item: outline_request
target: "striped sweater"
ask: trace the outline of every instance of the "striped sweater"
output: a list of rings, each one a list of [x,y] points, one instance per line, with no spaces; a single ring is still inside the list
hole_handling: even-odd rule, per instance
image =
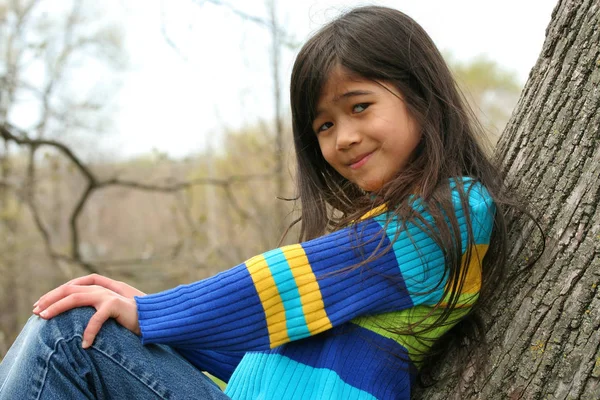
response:
[[[234,399],[409,399],[414,368],[419,366],[419,354],[430,346],[430,341],[417,340],[409,335],[393,334],[388,329],[435,317],[434,304],[444,304],[443,293],[447,278],[442,251],[419,225],[389,220],[385,210],[378,210],[348,227],[313,240],[268,251],[213,277],[159,293],[136,298],[143,343],[159,343],[171,345],[196,366],[228,382],[226,394]],[[481,284],[480,261],[487,250],[492,230],[495,208],[487,189],[465,177],[462,184],[468,193],[469,212],[474,238],[469,268],[459,301],[448,326],[429,331],[427,335],[433,342],[462,317],[476,298]],[[460,230],[464,253],[467,249],[467,223],[457,191],[453,186],[452,195]],[[358,268],[351,268],[377,250],[378,246],[390,249]],[[413,205],[428,221],[433,219],[417,200]]]

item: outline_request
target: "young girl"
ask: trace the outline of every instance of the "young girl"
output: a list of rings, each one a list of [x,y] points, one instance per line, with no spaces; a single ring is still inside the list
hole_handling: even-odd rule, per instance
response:
[[[298,167],[298,193],[302,204],[301,243],[268,251],[211,278],[148,296],[128,285],[95,275],[76,279],[42,296],[35,304],[33,316],[0,367],[0,398],[125,398],[342,399],[408,399],[417,373],[439,352],[447,333],[473,323],[475,304],[504,262],[503,214],[495,209],[502,183],[477,141],[479,130],[438,50],[421,27],[400,11],[379,7],[362,7],[342,15],[315,34],[302,48],[293,67],[291,90],[293,129]],[[223,395],[200,371],[207,371],[229,383]]]

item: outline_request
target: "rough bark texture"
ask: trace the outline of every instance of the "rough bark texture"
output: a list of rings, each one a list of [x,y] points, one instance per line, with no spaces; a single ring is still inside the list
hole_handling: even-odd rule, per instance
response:
[[[532,212],[537,216],[546,235],[546,251],[532,269],[523,269],[524,261],[542,243],[532,223],[525,218],[514,218],[511,222],[510,276],[515,277],[495,302],[488,320],[487,334],[489,361],[484,369],[468,370],[462,380],[455,379],[421,393],[416,397],[424,399],[600,399],[600,28],[600,0],[561,0],[554,10],[540,57],[530,76],[518,105],[495,151],[508,177],[508,185],[524,195]],[[485,350],[473,349],[477,358]]]

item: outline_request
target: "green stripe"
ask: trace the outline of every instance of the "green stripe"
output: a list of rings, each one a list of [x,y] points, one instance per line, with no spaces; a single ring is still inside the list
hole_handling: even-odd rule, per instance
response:
[[[435,309],[429,306],[417,306],[410,309],[371,316],[358,317],[351,322],[387,338],[395,341],[404,347],[408,352],[412,362],[419,368],[424,354],[429,350],[437,339],[438,339],[460,321],[469,311],[469,307],[454,309],[442,326],[431,328],[443,311],[443,309]],[[408,330],[412,325],[412,332]]]

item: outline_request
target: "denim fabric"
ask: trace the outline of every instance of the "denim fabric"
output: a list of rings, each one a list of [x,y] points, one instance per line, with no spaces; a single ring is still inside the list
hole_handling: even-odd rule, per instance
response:
[[[158,345],[143,346],[138,337],[112,320],[106,322],[90,348],[83,350],[81,344],[83,331],[95,310],[91,308],[78,308],[60,315],[48,321],[32,316],[0,365],[0,399],[128,399],[228,399],[213,382],[170,347]]]

